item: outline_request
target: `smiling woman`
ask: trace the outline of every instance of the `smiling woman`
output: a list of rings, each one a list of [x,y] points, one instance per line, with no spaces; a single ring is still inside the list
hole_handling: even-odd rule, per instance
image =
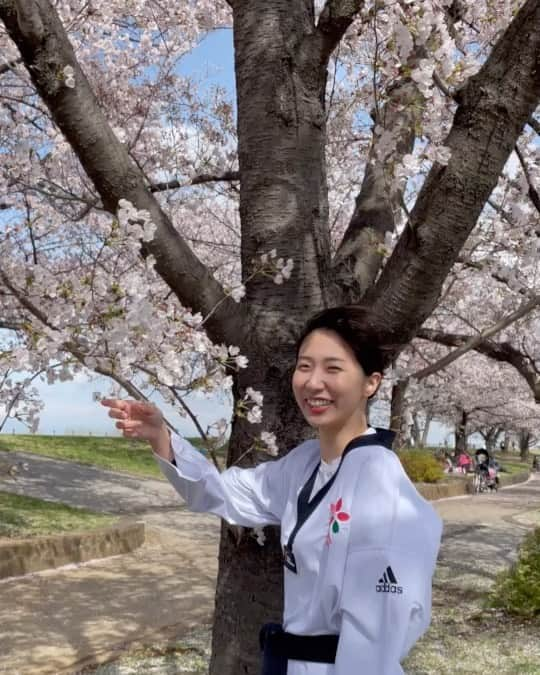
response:
[[[260,635],[263,652],[263,675],[350,675],[357,672],[396,675],[403,672],[400,663],[431,622],[431,583],[441,536],[441,520],[431,506],[418,494],[391,448],[392,432],[367,426],[366,402],[379,388],[388,352],[366,328],[365,315],[360,308],[344,306],[319,313],[308,322],[297,343],[297,360],[292,382],[295,398],[307,421],[318,431],[318,439],[306,441],[276,461],[268,461],[248,470],[232,466],[220,474],[185,438],[169,433],[159,409],[142,402],[103,400],[124,435],[148,440],[166,477],[185,500],[190,510],[214,513],[231,524],[252,527],[281,525],[285,590],[283,624],[265,624]]]
[[[310,319],[297,343],[297,361],[292,383],[295,398],[308,423],[318,430],[321,447],[321,455],[324,460],[332,460],[339,456],[348,439],[365,433],[367,429],[366,407],[368,399],[375,395],[380,385],[385,364],[383,350],[378,347],[374,338],[366,333],[363,324],[365,313],[357,305],[345,308],[336,308],[322,312]]]

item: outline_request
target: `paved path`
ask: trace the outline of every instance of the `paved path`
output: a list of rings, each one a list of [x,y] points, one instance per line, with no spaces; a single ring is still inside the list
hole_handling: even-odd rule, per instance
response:
[[[489,588],[497,572],[514,561],[519,544],[528,530],[535,526],[540,526],[540,475],[538,474],[526,483],[501,489],[495,494],[484,494],[438,501],[435,506],[444,521],[444,535],[438,562],[437,579],[444,582],[449,591],[454,587],[462,590],[467,589],[478,591]]]
[[[61,502],[74,506],[85,507],[95,511],[113,514],[138,514],[162,509],[177,508],[181,503],[177,494],[168,482],[151,479],[142,479],[129,475],[76,463],[48,458],[21,452],[8,452],[0,451],[0,462],[12,463],[23,462],[28,465],[28,470],[19,472],[16,480],[3,480],[0,484],[4,490],[44,499]]]
[[[31,470],[10,486],[15,491],[55,499],[111,513],[134,513],[149,525],[149,541],[131,554],[0,582],[0,673],[12,675],[74,673],[92,657],[107,658],[118,653],[127,645],[141,640],[177,636],[211,619],[217,562],[219,523],[215,517],[188,513],[168,484],[153,480],[142,480],[89,467],[25,455],[26,462],[31,458]],[[445,521],[445,533],[438,572],[451,582],[452,578],[469,579],[472,588],[486,582],[496,568],[512,560],[518,543],[540,514],[540,479],[540,475],[526,484],[502,490],[496,495],[481,495],[440,501],[435,505]]]

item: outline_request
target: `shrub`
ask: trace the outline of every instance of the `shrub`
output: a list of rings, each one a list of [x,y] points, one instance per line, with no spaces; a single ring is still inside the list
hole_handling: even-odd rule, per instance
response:
[[[498,575],[493,589],[487,601],[488,606],[501,609],[510,614],[528,618],[540,617],[540,527],[527,535],[520,548],[518,560],[508,569]]]
[[[432,454],[428,452],[416,450],[407,450],[399,453],[399,457],[406,473],[413,482],[435,483],[443,478],[444,473],[440,464]]]

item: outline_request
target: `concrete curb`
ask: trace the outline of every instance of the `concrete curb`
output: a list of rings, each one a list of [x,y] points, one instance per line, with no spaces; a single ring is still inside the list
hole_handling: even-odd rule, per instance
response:
[[[420,494],[426,499],[430,501],[468,495],[472,493],[472,477],[465,480],[456,480],[450,483],[431,484],[427,483],[416,483],[415,486]],[[530,471],[525,471],[510,475],[503,474],[499,474],[501,487],[505,487],[522,483],[527,482],[530,476]]]
[[[0,542],[0,579],[24,575],[29,573],[75,563],[127,553],[141,546],[145,539],[145,523],[124,519],[115,525],[105,528],[99,528],[89,532],[78,532]]]

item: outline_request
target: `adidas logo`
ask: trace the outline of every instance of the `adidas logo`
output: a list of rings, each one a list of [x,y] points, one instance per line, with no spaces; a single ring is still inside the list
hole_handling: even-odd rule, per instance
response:
[[[388,566],[376,586],[376,592],[387,593],[402,594],[403,592],[402,587],[397,585],[398,583],[396,578],[390,566]]]

